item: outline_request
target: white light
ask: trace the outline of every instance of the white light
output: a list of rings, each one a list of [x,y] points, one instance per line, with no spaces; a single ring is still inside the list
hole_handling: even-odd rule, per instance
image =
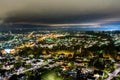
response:
[[[11,53],[9,52],[13,49],[5,49],[6,53]]]

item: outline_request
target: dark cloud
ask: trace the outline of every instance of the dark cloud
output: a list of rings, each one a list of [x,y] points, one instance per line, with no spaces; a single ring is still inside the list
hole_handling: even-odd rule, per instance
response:
[[[33,15],[26,16],[22,15],[24,16],[11,16],[13,17],[9,16],[6,20],[5,18],[5,22],[9,22],[7,23],[11,22],[15,22],[13,23],[20,22],[25,22],[30,23],[28,22],[39,23],[47,24],[62,23],[77,23],[90,22],[101,19],[107,18],[111,15],[106,14],[102,14],[96,13],[98,14],[93,13],[91,14],[86,14],[72,15],[62,16],[60,17],[56,15],[52,17],[48,16],[50,17],[46,16],[44,17],[37,15],[31,16]]]
[[[84,23],[100,21],[106,19],[118,17],[119,19],[120,15],[119,16],[120,12],[120,0],[6,0],[2,1],[2,0],[0,2],[0,10],[1,10],[0,14],[1,22],[10,23],[20,23],[18,22],[33,23],[50,24],[71,23]]]

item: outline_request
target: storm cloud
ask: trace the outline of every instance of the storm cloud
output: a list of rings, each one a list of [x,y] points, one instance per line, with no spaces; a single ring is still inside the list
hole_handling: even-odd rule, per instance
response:
[[[0,22],[9,23],[21,23],[19,22],[26,23],[33,23],[50,24],[61,24],[82,23],[99,22],[99,23],[104,21],[109,22],[109,18],[111,20],[117,18],[117,22],[118,21],[120,20],[119,17],[120,18],[120,0],[0,0]]]

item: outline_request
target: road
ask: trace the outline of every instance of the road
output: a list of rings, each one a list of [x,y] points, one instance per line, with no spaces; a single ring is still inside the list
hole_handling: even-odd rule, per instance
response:
[[[113,78],[117,76],[117,75],[120,71],[120,64],[116,64],[118,63],[114,64],[118,67],[111,73],[109,73],[109,77],[105,80],[111,80]]]

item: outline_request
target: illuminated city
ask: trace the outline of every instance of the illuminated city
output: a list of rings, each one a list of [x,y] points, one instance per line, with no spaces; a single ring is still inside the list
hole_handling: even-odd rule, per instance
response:
[[[117,76],[119,78],[118,74],[120,70],[119,68],[120,64],[119,65],[120,55],[120,31],[79,31],[75,30],[71,31],[63,31],[58,31],[53,29],[53,30],[48,31],[48,30],[43,32],[41,31],[36,31],[21,33],[12,33],[11,31],[7,32],[1,32],[0,35],[0,53],[1,57],[0,58],[1,78],[6,78],[10,80],[16,79],[17,80],[26,80],[24,79],[31,80],[37,80],[38,78],[42,80],[42,79],[46,80],[43,76],[49,72],[54,75],[49,75],[59,78],[61,80],[71,80],[71,79],[75,80],[80,78],[81,79],[90,79],[94,80],[98,79],[102,79],[102,80],[115,77]],[[118,69],[119,71],[115,73],[114,71]],[[109,74],[113,75],[114,76],[110,76]]]

